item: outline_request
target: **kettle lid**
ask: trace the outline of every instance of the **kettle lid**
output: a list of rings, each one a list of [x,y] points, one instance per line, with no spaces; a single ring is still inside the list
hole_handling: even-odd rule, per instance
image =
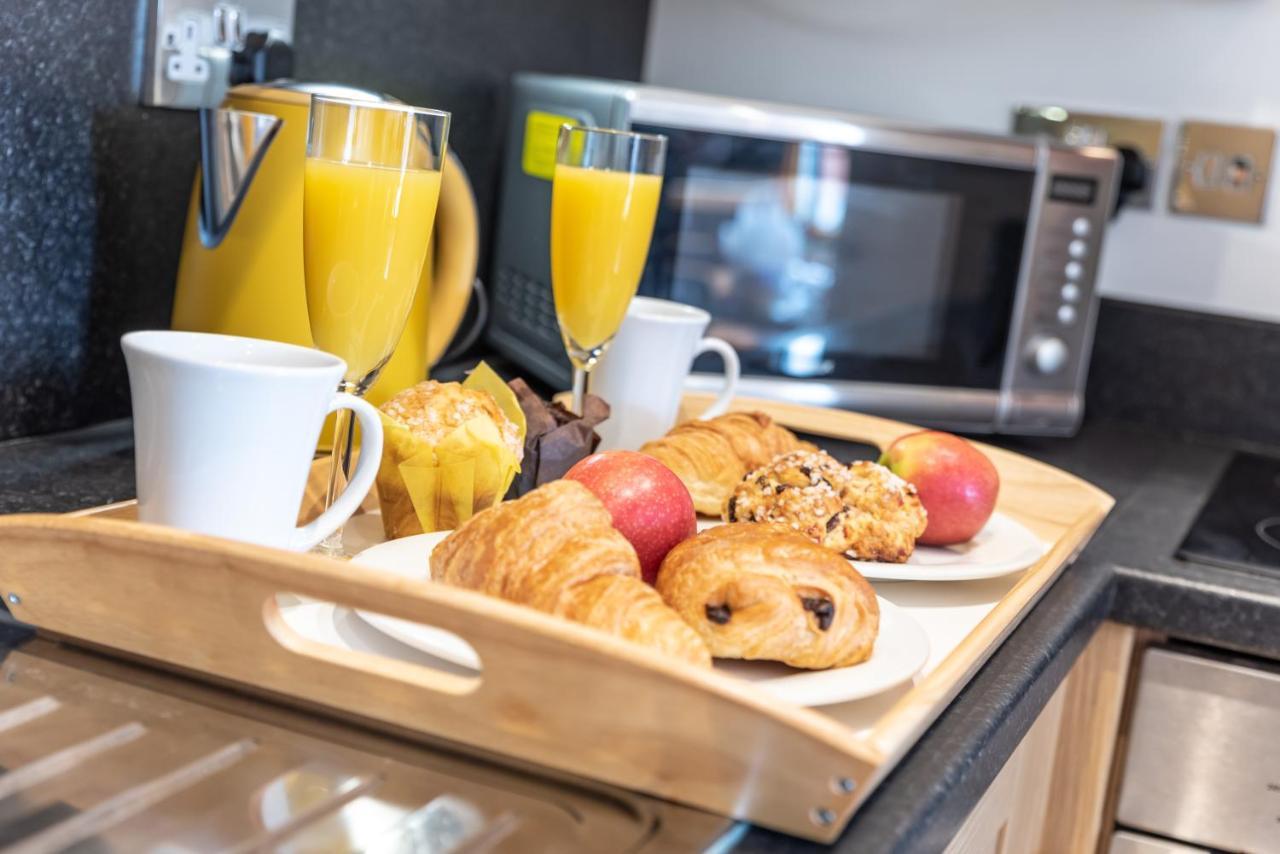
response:
[[[305,105],[312,94],[318,94],[358,101],[367,101],[373,103],[398,103],[397,99],[375,91],[345,84],[326,82],[304,82],[291,79],[281,79],[265,83],[240,84],[228,90],[222,107],[234,107],[240,98],[256,99],[301,105]]]

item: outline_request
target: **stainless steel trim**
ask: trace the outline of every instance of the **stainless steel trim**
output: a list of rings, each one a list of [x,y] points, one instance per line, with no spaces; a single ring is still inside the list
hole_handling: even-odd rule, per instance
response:
[[[1035,167],[1034,149],[1027,142],[999,136],[959,132],[946,132],[904,122],[888,122],[857,114],[706,95],[656,87],[633,86],[618,93],[619,100],[629,105],[623,120],[699,130],[721,131],[771,139],[817,142],[886,153],[923,156],[935,159],[1030,169]]]
[[[0,733],[19,726],[51,713],[60,708],[61,704],[53,697],[43,696],[9,709],[0,712]]]
[[[1081,390],[1085,388],[1092,355],[1092,348],[1096,332],[1096,323],[1100,302],[1100,296],[1097,289],[1097,279],[1101,263],[1101,257],[1108,229],[1098,227],[1092,237],[1091,268],[1086,280],[1090,287],[1086,289],[1086,298],[1081,306],[1081,321],[1084,332],[1081,343],[1080,356],[1076,364],[1076,373],[1072,380],[1072,387]],[[1106,212],[1114,210],[1120,188],[1118,175],[1121,167],[1118,160],[1114,160],[1112,164],[1113,178],[1109,195],[1102,203]]]
[[[1000,394],[994,390],[926,386],[915,386],[843,380],[795,380],[779,378],[743,376],[737,388],[742,395],[816,406],[851,409],[940,426],[961,426],[971,430],[991,429]],[[708,392],[717,391],[723,383],[722,375],[693,372],[686,382],[686,390]]]
[[[1108,854],[1211,854],[1207,849],[1189,846],[1168,840],[1125,831],[1118,831],[1112,837]]]
[[[1280,668],[1265,669],[1250,662],[1205,657],[1163,648],[1152,648],[1144,654],[1136,691],[1127,758],[1116,816],[1121,825],[1190,843],[1234,851],[1278,851],[1280,842],[1280,723]]]
[[[1032,195],[1032,205],[1029,212],[1008,338],[1001,383],[1001,391],[996,417],[997,424],[1002,426],[1012,422],[1012,398],[1016,375],[1023,357],[1027,307],[1030,295],[1032,274],[1037,260],[1036,247],[1044,205],[1045,193],[1049,177],[1049,148],[1043,137],[1035,141],[1036,174]]]
[[[327,762],[311,762],[274,779],[266,785],[287,792],[291,790],[307,792],[307,798],[294,809],[280,817],[279,823],[268,826],[260,833],[224,850],[221,854],[249,854],[262,851],[280,850],[280,843],[319,823],[352,802],[375,791],[384,781],[378,774],[346,775],[340,767],[324,768]],[[256,805],[262,810],[262,801]]]
[[[500,756],[440,750],[333,718],[287,709],[284,697],[267,703],[184,676],[175,676],[36,638],[6,654],[0,686],[0,709],[60,709],[0,734],[0,767],[10,769],[3,779],[56,765],[70,744],[81,756],[75,767],[25,787],[6,800],[0,823],[0,839],[28,850],[59,850],[72,843],[96,851],[219,851],[284,847],[293,850],[391,851],[485,850],[502,840],[502,850],[703,850],[733,827],[732,820],[622,790],[525,766],[507,767]],[[219,749],[229,745],[255,748],[237,760]],[[339,635],[357,616],[332,617]],[[181,776],[195,765],[206,774],[198,781]],[[86,744],[111,747],[88,756],[82,749]],[[230,763],[218,770],[216,756]]]
[[[282,123],[282,119],[275,115],[223,108],[200,110],[201,154],[201,190],[200,235],[205,246],[212,249],[219,244],[232,224],[254,175]]]
[[[241,739],[158,778],[120,792],[38,833],[7,849],[8,854],[42,854],[49,851],[63,850],[92,837],[148,809],[152,806],[236,764],[257,748],[257,742],[252,739]]]
[[[141,723],[134,721],[68,747],[62,750],[46,755],[8,771],[0,776],[0,801],[23,790],[50,780],[77,767],[82,763],[120,746],[131,743],[146,734],[147,730]]]
[[[318,94],[324,96],[355,101],[382,102],[398,102],[394,99],[374,90],[339,83],[307,82],[288,80],[269,84],[273,87],[310,94]]]

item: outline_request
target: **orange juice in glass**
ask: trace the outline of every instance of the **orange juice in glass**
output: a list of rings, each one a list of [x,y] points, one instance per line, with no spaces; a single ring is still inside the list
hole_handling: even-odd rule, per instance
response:
[[[553,184],[550,248],[554,299],[562,337],[574,371],[573,408],[580,414],[587,376],[614,337],[638,286],[648,252],[662,184],[666,137],[567,125],[560,130]]]
[[[312,95],[304,176],[304,270],[310,328],[317,347],[345,359],[348,368],[340,390],[363,395],[395,350],[409,313],[427,256],[436,210],[450,118],[448,113],[388,103]],[[327,497],[331,503],[351,465],[351,418],[339,410],[335,424],[332,464]],[[343,554],[341,528],[319,548],[330,554]]]
[[[440,179],[439,171],[414,169],[402,172],[377,165],[350,164],[311,158],[305,163],[304,231],[308,313],[315,346],[343,358],[348,366],[347,382],[367,387],[393,352],[408,316],[427,255],[438,199]]]

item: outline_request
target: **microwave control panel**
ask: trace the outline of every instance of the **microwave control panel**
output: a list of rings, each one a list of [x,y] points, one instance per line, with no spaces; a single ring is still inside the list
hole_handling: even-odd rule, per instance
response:
[[[1045,146],[1039,152],[1037,194],[1024,261],[1023,281],[1009,341],[998,426],[1011,432],[1054,433],[1074,431],[1082,414],[1082,394],[1092,341],[1097,303],[1095,286],[1104,233],[1114,202],[1118,159],[1110,149],[1068,149]]]

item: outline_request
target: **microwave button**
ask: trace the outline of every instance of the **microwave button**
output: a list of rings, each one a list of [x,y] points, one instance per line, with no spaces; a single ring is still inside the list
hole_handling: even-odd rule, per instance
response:
[[[1036,373],[1047,376],[1058,373],[1066,364],[1069,353],[1067,346],[1062,339],[1051,336],[1034,336],[1028,343],[1027,354],[1029,364]]]
[[[1072,305],[1059,305],[1057,312],[1057,318],[1060,323],[1065,326],[1071,325],[1075,322],[1077,314],[1076,310]]]
[[[1070,261],[1065,265],[1064,272],[1067,278],[1074,281],[1080,279],[1083,273],[1083,268],[1079,261]]]
[[[1078,301],[1080,297],[1080,289],[1078,285],[1072,282],[1068,282],[1062,285],[1060,293],[1063,301],[1069,303],[1074,303]]]
[[[1082,238],[1088,236],[1091,230],[1091,225],[1088,219],[1084,217],[1076,217],[1072,223],[1072,231],[1075,236]]]
[[[1084,240],[1076,239],[1070,242],[1068,246],[1068,254],[1073,258],[1080,258],[1084,257],[1087,251],[1087,245]]]

